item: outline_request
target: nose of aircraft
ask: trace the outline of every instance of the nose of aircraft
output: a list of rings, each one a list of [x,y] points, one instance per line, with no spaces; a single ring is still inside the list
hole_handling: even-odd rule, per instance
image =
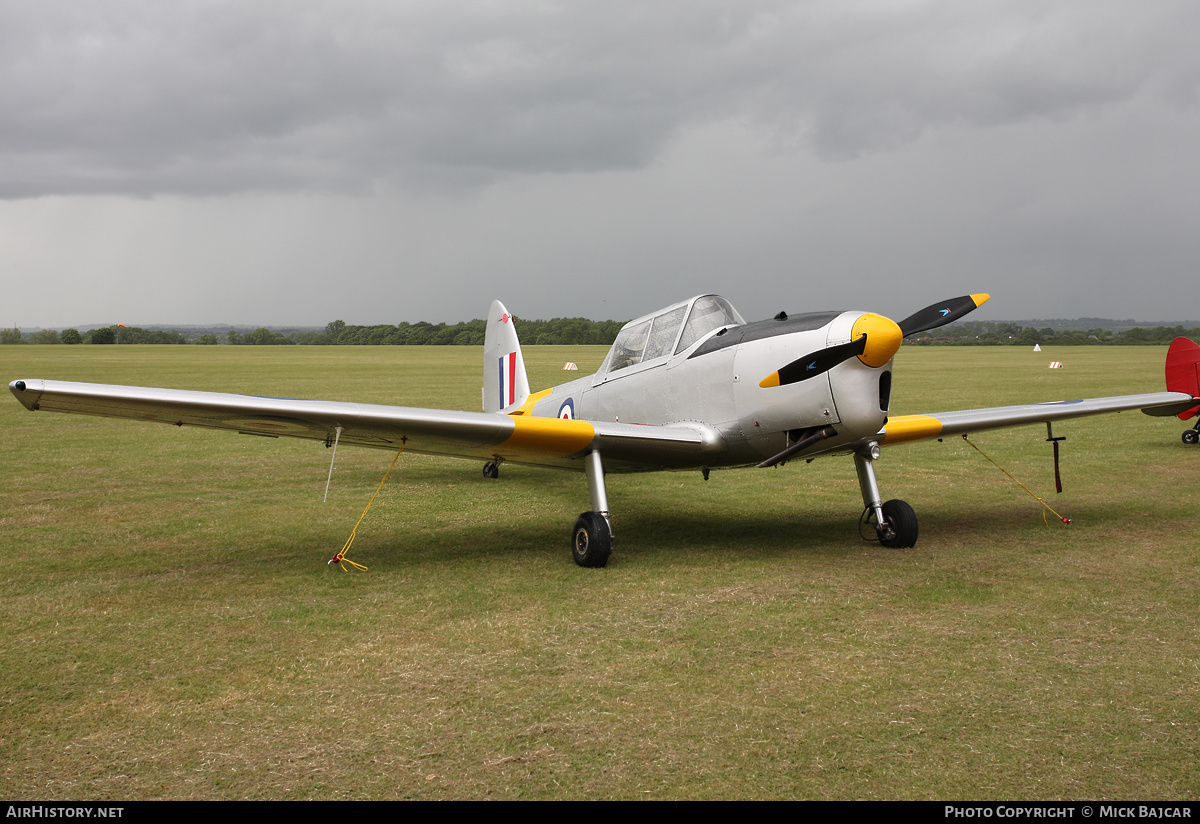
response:
[[[865,333],[866,342],[862,353],[858,355],[859,360],[871,367],[877,368],[886,364],[897,352],[904,336],[899,325],[889,318],[873,313],[867,313],[860,316],[853,325],[851,339],[856,340]]]
[[[810,353],[789,363],[760,381],[759,387],[768,388],[796,383],[819,375],[856,356],[867,366],[877,368],[886,365],[898,350],[904,337],[939,327],[962,317],[989,299],[988,294],[975,294],[952,299],[928,306],[898,323],[876,313],[866,313],[859,316],[852,327],[851,340]]]

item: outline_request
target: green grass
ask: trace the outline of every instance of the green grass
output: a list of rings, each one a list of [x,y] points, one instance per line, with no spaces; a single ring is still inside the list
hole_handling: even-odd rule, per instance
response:
[[[330,452],[314,444],[27,411],[11,398],[0,406],[6,468],[0,475],[0,533],[6,594],[0,601],[0,795],[13,799],[262,798],[1185,798],[1200,796],[1200,662],[1194,496],[1200,452],[1179,443],[1180,421],[1127,413],[1061,424],[1065,493],[1057,496],[1043,427],[978,434],[973,441],[1074,523],[1043,522],[1040,505],[958,439],[887,448],[877,470],[885,496],[908,499],[922,520],[918,547],[894,552],[858,539],[859,491],[849,458],[790,463],[783,469],[609,477],[617,548],[606,570],[581,570],[570,561],[566,535],[588,498],[582,475],[511,466],[490,483],[475,463],[404,455],[363,526],[351,555],[371,571],[346,574],[324,563],[343,543],[391,458],[384,451],[340,449],[329,503],[321,503]],[[470,409],[479,408],[480,350],[455,347],[36,347],[0,347],[4,379],[43,377]],[[909,347],[898,356],[894,413],[1160,390],[1164,348],[966,349]],[[535,388],[562,380],[566,359],[594,369],[603,350],[530,346],[525,353]]]

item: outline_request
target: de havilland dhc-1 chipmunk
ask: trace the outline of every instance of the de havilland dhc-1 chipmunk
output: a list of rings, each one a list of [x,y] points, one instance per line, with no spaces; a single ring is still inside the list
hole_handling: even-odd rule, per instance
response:
[[[726,299],[708,293],[625,323],[597,373],[531,395],[514,321],[500,301],[492,303],[485,334],[483,413],[29,379],[12,381],[9,389],[27,409],[127,418],[269,436],[282,436],[482,460],[486,476],[495,478],[503,462],[584,471],[592,508],[578,517],[570,536],[574,560],[583,567],[605,566],[613,543],[605,479],[606,472],[702,470],[726,467],[770,467],[792,459],[839,454],[853,457],[868,521],[885,547],[912,547],[918,538],[917,516],[904,500],[883,501],[873,468],[882,446],[1004,427],[1136,409],[1158,416],[1176,415],[1185,420],[1200,412],[1200,345],[1179,337],[1167,353],[1167,392],[889,417],[893,359],[904,337],[950,323],[981,305],[989,295],[965,296],[930,306],[897,323],[879,314],[851,311],[806,313],[747,323]]]

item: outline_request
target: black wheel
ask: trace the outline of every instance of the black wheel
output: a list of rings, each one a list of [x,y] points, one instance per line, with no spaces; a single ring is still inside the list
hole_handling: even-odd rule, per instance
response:
[[[1184,444],[1193,445],[1200,443],[1200,432],[1194,429],[1187,429],[1182,434],[1182,440]]]
[[[488,461],[484,466],[482,471],[485,478],[494,479],[498,478],[499,472],[498,463]]]
[[[599,568],[605,566],[611,553],[612,545],[611,529],[607,519],[595,512],[584,512],[576,521],[572,534],[572,552],[575,562],[582,567]]]
[[[883,504],[882,509],[885,522],[885,529],[880,532],[880,541],[882,545],[892,548],[907,548],[915,546],[918,536],[918,523],[916,514],[912,507],[902,500],[894,499]]]

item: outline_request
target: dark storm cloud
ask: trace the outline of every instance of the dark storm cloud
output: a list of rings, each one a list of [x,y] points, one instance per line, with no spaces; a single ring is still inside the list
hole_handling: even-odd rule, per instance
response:
[[[1187,3],[1139,4],[1135,18],[1124,3],[749,3],[707,2],[601,3],[276,3],[40,2],[0,6],[0,133],[0,197],[19,198],[50,194],[207,195],[262,191],[363,191],[417,184],[423,187],[476,185],[512,175],[642,169],[690,127],[731,119],[747,124],[779,150],[811,150],[824,159],[847,159],[903,146],[933,127],[988,127],[1035,118],[1064,119],[1148,92],[1178,107],[1195,106],[1200,61],[1187,38],[1200,22],[1200,7]]]

